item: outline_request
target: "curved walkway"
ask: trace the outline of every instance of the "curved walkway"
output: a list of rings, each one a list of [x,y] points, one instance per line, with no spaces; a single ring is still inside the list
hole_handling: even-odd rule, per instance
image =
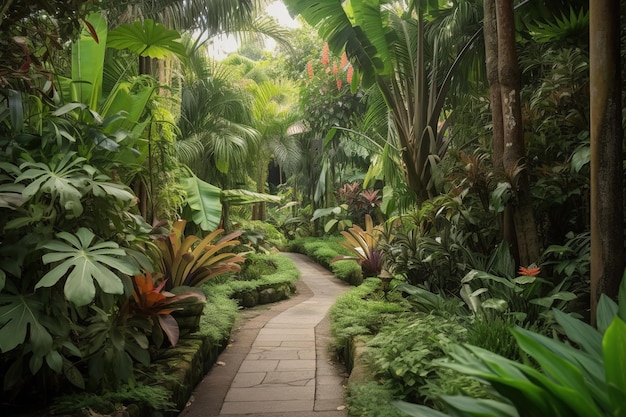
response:
[[[258,417],[346,417],[346,412],[343,403],[343,386],[346,376],[343,367],[333,362],[328,354],[327,345],[330,336],[327,313],[337,297],[350,287],[337,279],[328,271],[300,254],[284,253],[300,268],[301,278],[297,284],[297,295],[288,300],[272,305],[268,310],[245,313],[249,317],[233,334],[230,345],[220,356],[217,363],[196,388],[188,406],[180,413],[179,417],[209,417],[246,415]]]

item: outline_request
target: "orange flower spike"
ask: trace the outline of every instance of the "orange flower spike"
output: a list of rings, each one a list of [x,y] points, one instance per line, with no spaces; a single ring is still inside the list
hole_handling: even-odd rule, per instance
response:
[[[532,265],[527,268],[522,266],[519,267],[518,274],[522,276],[537,276],[541,273],[541,268]]]
[[[344,68],[348,65],[348,61],[346,53],[345,52],[341,55],[340,68],[342,69],[346,69]]]
[[[312,61],[309,61],[307,64],[307,71],[309,78],[310,79],[312,79],[314,77],[314,73]]]
[[[347,81],[348,83],[352,83],[352,79],[354,70],[352,66],[349,66],[347,73]]]
[[[340,79],[338,79],[336,80],[337,84],[337,88],[340,92],[342,85],[342,80]]]
[[[338,66],[336,62],[333,62],[333,74],[338,74],[339,70]]]
[[[322,65],[327,66],[329,63],[329,48],[328,43],[325,43],[323,47],[321,61]]]

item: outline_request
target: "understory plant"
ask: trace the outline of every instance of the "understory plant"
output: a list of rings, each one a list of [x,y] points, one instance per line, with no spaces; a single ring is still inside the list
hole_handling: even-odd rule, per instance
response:
[[[471,376],[486,384],[494,391],[490,399],[478,399],[466,396],[441,396],[449,415],[460,416],[516,417],[535,416],[566,416],[595,417],[622,416],[626,407],[626,352],[623,347],[626,342],[626,279],[623,279],[620,290],[619,305],[602,294],[597,311],[597,329],[558,310],[553,311],[556,320],[567,338],[563,340],[547,337],[517,326],[513,331],[518,347],[536,363],[537,367],[507,359],[486,350],[469,345],[454,345],[449,353],[453,360],[441,365]],[[447,415],[424,406],[399,402],[397,407],[412,416],[437,417]]]
[[[370,277],[379,275],[383,268],[383,252],[378,242],[383,236],[381,228],[375,228],[371,216],[367,213],[365,216],[365,230],[357,225],[352,226],[346,231],[341,231],[342,236],[344,236],[345,241],[339,243],[354,254],[351,256],[339,256],[332,259],[331,263],[342,260],[356,260],[362,268],[364,277]]]
[[[219,235],[223,233],[223,229],[218,229],[208,234],[203,238],[193,235],[185,236],[185,229],[186,221],[178,220],[173,225],[169,236],[158,240],[157,244],[161,252],[160,265],[167,282],[166,287],[167,289],[183,286],[199,286],[211,279],[227,272],[239,272],[241,268],[240,264],[245,261],[244,257],[232,252],[225,251],[225,249],[240,244],[236,239],[241,233],[240,231],[231,233],[214,242]]]
[[[460,324],[458,316],[452,316],[448,319],[438,314],[412,313],[394,317],[394,322],[385,324],[374,338],[367,343],[366,358],[377,379],[386,380],[391,387],[395,398],[431,405],[441,409],[440,396],[462,393],[468,395],[485,396],[482,388],[478,382],[453,370],[440,367],[438,361],[445,357],[450,346],[455,343],[463,343],[467,338],[467,329]]]

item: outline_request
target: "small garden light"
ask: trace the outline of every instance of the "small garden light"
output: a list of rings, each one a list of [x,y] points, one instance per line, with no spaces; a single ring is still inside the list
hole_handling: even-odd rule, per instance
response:
[[[390,285],[392,278],[393,280],[393,275],[388,272],[386,268],[383,267],[380,272],[378,276],[382,283],[382,291],[383,289],[385,299],[387,299],[387,295],[390,290]]]

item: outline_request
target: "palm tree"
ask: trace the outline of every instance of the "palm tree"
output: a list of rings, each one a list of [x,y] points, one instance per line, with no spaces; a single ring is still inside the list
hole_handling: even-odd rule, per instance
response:
[[[260,139],[251,153],[248,163],[257,188],[257,193],[266,193],[265,186],[267,181],[269,164],[273,161],[288,175],[294,174],[302,153],[296,136],[288,133],[290,127],[300,120],[300,115],[297,111],[296,104],[296,89],[294,84],[283,80],[278,82],[267,81],[260,84],[252,82],[248,88],[252,95],[253,103],[252,107],[253,125],[259,131]],[[266,215],[265,202],[260,202],[255,205],[253,212],[253,219],[264,220]]]
[[[379,90],[390,116],[390,132],[396,135],[401,151],[402,164],[398,167],[403,171],[407,186],[415,195],[416,201],[419,205],[435,193],[435,183],[432,173],[441,157],[445,154],[448,142],[444,134],[445,130],[439,127],[439,120],[445,101],[446,93],[450,85],[451,75],[460,61],[457,57],[446,75],[441,80],[437,73],[437,56],[435,52],[430,62],[426,60],[426,52],[425,23],[424,14],[428,7],[417,2],[396,2],[392,4],[383,1],[366,3],[352,2],[352,15],[348,16],[340,1],[325,0],[312,3],[301,0],[286,0],[286,4],[294,14],[300,14],[310,24],[317,27],[320,34],[328,43],[331,49],[337,53],[345,49],[364,87],[374,85]]]

